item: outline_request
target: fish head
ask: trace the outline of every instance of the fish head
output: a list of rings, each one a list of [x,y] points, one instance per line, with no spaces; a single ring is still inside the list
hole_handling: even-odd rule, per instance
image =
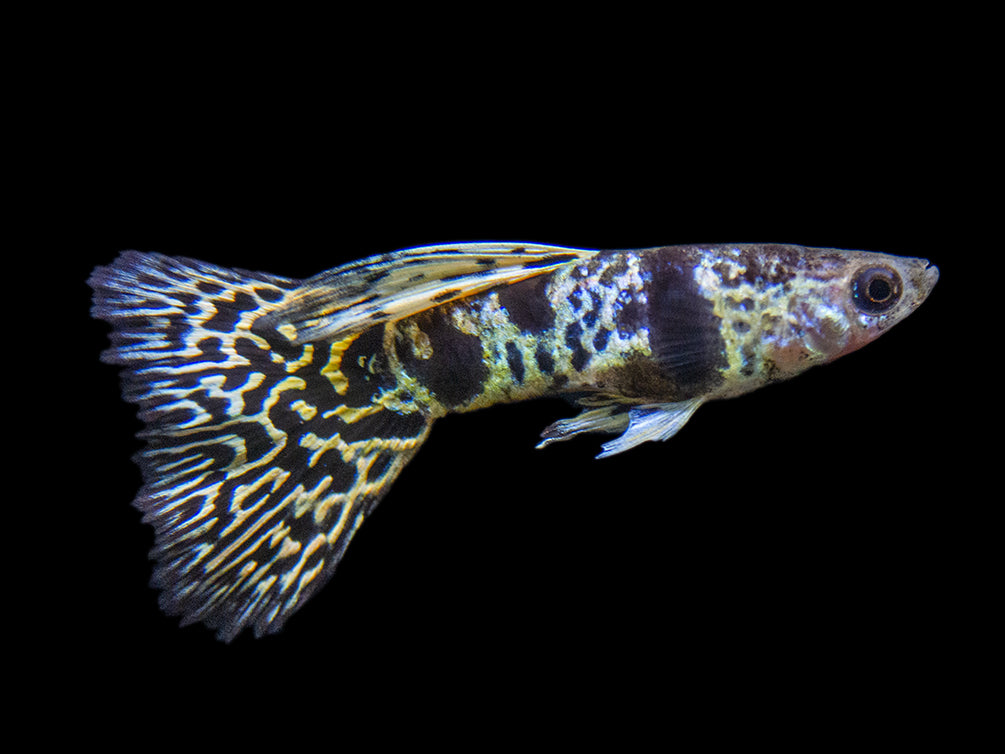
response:
[[[939,277],[939,270],[926,259],[901,257],[878,253],[824,249],[806,249],[805,263],[790,292],[786,315],[786,337],[779,338],[776,364],[785,372],[794,373],[812,364],[832,361],[871,342],[912,313],[930,294]]]

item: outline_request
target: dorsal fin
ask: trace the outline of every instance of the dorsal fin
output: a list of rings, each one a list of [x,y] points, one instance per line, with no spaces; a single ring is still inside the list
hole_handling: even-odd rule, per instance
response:
[[[255,330],[274,329],[295,344],[348,336],[384,322],[403,318],[440,304],[475,294],[496,286],[521,281],[594,256],[597,251],[530,244],[488,242],[418,247],[372,257],[338,267],[305,280],[300,287],[292,291],[255,325]]]

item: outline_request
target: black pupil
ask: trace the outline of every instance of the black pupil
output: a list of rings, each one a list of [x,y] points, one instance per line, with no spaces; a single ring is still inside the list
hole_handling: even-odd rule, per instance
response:
[[[869,298],[873,301],[878,303],[883,302],[889,298],[892,292],[892,288],[890,284],[886,279],[878,277],[869,282],[867,290]]]
[[[896,304],[901,295],[901,281],[899,275],[892,269],[878,266],[859,270],[852,281],[852,297],[858,309],[866,313],[873,314],[887,311]]]

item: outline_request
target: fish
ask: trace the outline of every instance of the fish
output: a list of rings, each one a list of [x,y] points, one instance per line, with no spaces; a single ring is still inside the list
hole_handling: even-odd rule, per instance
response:
[[[705,402],[737,397],[862,348],[912,313],[930,295],[940,273],[928,260],[877,253],[777,244],[678,245],[632,250],[593,250],[525,243],[486,242],[425,246],[364,258],[302,280],[147,252],[127,251],[92,272],[93,316],[111,325],[110,343],[101,360],[120,367],[124,400],[137,405],[145,445],[136,458],[144,481],[133,503],[155,531],[153,580],[162,610],[188,624],[202,622],[227,643],[248,627],[258,636],[274,633],[330,578],[354,535],[428,437],[433,423],[445,415],[548,396],[565,396],[580,412],[545,427],[538,448],[586,434],[612,435],[597,457],[617,455],[643,443],[669,440]]]

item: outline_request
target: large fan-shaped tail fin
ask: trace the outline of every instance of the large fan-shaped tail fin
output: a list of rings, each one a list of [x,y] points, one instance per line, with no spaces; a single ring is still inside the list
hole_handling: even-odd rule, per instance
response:
[[[296,342],[258,323],[302,287],[299,281],[154,254],[125,252],[110,266],[96,268],[89,282],[94,290],[93,315],[112,324],[111,346],[102,359],[122,367],[124,398],[138,405],[146,446],[137,456],[145,483],[134,503],[156,530],[154,585],[162,590],[161,605],[166,612],[183,616],[183,623],[202,621],[228,641],[249,625],[259,635],[277,631],[291,614],[329,578],[354,533],[426,437],[432,420],[418,410],[408,413],[387,410],[377,401],[381,378],[366,369],[382,348],[382,324],[339,339],[336,331],[322,342]]]

